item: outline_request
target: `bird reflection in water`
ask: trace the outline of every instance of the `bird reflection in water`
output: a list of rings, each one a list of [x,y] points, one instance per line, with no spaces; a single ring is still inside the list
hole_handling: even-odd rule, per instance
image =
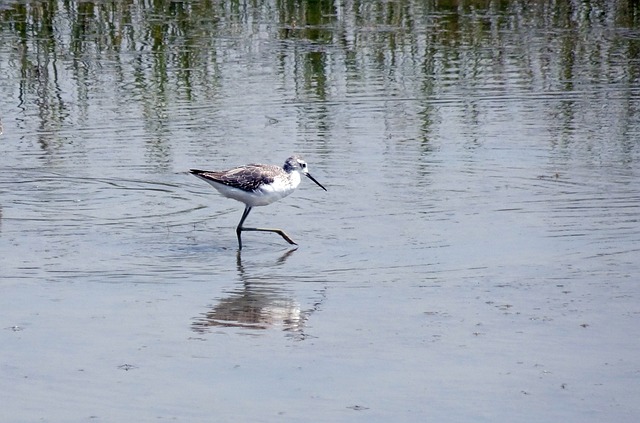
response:
[[[237,268],[242,285],[237,289],[229,293],[227,297],[219,299],[209,312],[204,313],[192,323],[192,330],[197,333],[206,333],[217,327],[229,327],[251,329],[259,329],[280,328],[296,339],[305,339],[304,326],[311,314],[319,308],[322,299],[318,300],[307,310],[302,310],[300,305],[284,287],[282,282],[276,281],[273,275],[255,276],[249,276],[242,263],[241,252],[237,252]],[[276,266],[282,265],[294,252],[295,248],[288,251],[275,262]]]

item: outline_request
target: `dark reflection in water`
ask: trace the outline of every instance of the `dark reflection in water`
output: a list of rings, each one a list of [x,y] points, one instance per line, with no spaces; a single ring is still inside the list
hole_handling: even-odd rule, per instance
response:
[[[289,93],[276,100],[298,104],[298,125],[322,139],[329,136],[333,127],[343,124],[342,115],[346,107],[357,112],[383,106],[388,136],[395,137],[411,121],[419,118],[422,124],[415,136],[429,152],[432,125],[441,119],[440,105],[462,100],[466,124],[477,129],[483,118],[481,102],[498,98],[510,103],[534,92],[544,104],[549,124],[573,133],[597,101],[609,104],[593,118],[610,123],[624,138],[639,135],[638,100],[640,40],[638,36],[639,6],[635,1],[461,1],[429,2],[405,0],[391,2],[349,1],[236,1],[152,2],[139,0],[130,2],[52,1],[5,3],[0,13],[1,68],[20,83],[16,92],[4,87],[3,98],[21,109],[10,126],[37,132],[41,149],[52,154],[74,137],[65,131],[84,127],[100,131],[99,125],[113,125],[118,111],[133,109],[145,121],[140,134],[147,150],[147,159],[162,169],[168,169],[172,154],[171,135],[177,131],[205,126],[221,127],[230,107],[243,107],[242,96],[229,100],[228,92],[241,92],[249,81],[237,78],[239,69],[252,68],[245,78],[271,74],[280,85],[275,90]],[[123,131],[135,132],[134,122],[118,122]],[[102,105],[92,102],[110,92],[110,99]],[[324,101],[322,107],[308,107],[309,101]],[[207,113],[194,114],[192,108],[203,108]],[[263,107],[270,107],[269,101],[262,97]],[[375,94],[384,92],[384,100]]]
[[[241,252],[237,252],[237,266],[240,286],[218,301],[211,309],[200,317],[196,318],[192,326],[193,331],[199,333],[206,333],[217,327],[236,327],[250,329],[280,328],[296,339],[306,339],[305,325],[311,314],[318,310],[323,299],[319,297],[310,309],[302,310],[300,305],[288,290],[283,286],[291,281],[278,281],[279,277],[272,274],[251,276],[251,273],[260,273],[255,269],[247,270],[243,264]],[[275,266],[268,266],[267,269],[274,269],[283,264],[297,250],[293,249],[286,252],[276,261]],[[262,265],[259,270],[264,271]]]

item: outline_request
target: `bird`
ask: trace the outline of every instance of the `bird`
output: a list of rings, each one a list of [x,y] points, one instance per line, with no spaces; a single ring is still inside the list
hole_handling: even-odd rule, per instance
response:
[[[287,159],[282,167],[276,165],[258,164],[249,164],[222,171],[210,171],[195,169],[190,169],[190,173],[208,183],[225,197],[236,200],[245,204],[245,208],[236,230],[239,250],[242,250],[242,240],[241,235],[243,231],[254,231],[273,232],[278,234],[291,245],[297,245],[282,229],[274,228],[264,228],[244,227],[243,224],[251,211],[253,207],[268,205],[289,195],[298,187],[301,181],[300,173],[304,174],[326,192],[328,190],[308,172],[308,165],[299,155],[293,155]]]

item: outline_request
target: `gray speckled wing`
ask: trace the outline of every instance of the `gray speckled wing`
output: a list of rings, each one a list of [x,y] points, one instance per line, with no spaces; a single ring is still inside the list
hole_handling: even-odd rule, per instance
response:
[[[256,191],[261,185],[273,183],[275,175],[283,170],[278,167],[272,165],[252,164],[224,171],[203,171],[195,169],[190,170],[192,173],[206,180],[210,180],[216,182],[248,192]]]

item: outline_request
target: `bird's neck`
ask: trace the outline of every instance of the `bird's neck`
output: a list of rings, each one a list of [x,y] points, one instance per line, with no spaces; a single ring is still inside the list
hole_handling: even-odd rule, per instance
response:
[[[289,172],[291,183],[291,184],[293,187],[297,187],[300,183],[301,181],[300,172],[296,171],[293,171]]]

